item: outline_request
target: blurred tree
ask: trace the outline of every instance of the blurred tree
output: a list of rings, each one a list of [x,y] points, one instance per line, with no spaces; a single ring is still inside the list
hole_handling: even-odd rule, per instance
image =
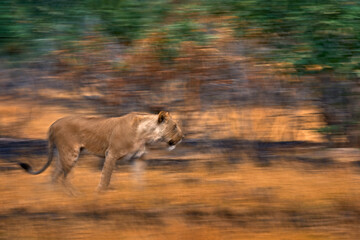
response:
[[[347,74],[357,74],[359,70],[360,18],[358,17],[360,12],[360,3],[356,1],[338,0],[321,0],[315,1],[307,0],[303,1],[279,0],[246,0],[242,1],[230,0],[207,0],[202,2],[207,5],[210,12],[214,14],[234,14],[237,18],[237,23],[233,27],[237,29],[238,34],[245,37],[257,32],[256,37],[263,36],[268,36],[265,42],[273,47],[275,51],[268,55],[269,60],[284,61],[293,63],[299,73],[314,73],[331,70],[336,73]],[[318,65],[317,69],[314,65]]]
[[[86,30],[86,22],[94,22],[91,26],[115,36],[122,42],[129,43],[136,39],[143,38],[154,32],[163,34],[167,40],[156,43],[165,54],[173,55],[176,43],[184,41],[191,41],[203,43],[212,35],[216,34],[212,29],[211,24],[205,24],[197,19],[217,15],[236,16],[236,20],[232,19],[228,22],[229,26],[237,30],[238,35],[244,37],[259,37],[275,50],[264,55],[270,60],[291,62],[299,73],[317,73],[321,71],[330,71],[341,74],[356,75],[360,73],[360,17],[360,3],[356,1],[340,0],[306,0],[302,1],[280,0],[245,0],[241,1],[231,0],[178,1],[162,0],[151,1],[135,0],[83,0],[77,1],[65,0],[41,1],[29,0],[5,0],[0,2],[0,48],[7,50],[29,46],[51,49],[57,48],[55,43],[61,45],[77,38]]]

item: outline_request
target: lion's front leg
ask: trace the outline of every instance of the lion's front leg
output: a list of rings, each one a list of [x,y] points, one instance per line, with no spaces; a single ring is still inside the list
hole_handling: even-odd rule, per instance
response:
[[[137,187],[142,187],[144,183],[143,179],[146,166],[147,166],[146,159],[144,156],[144,155],[139,158],[135,159],[131,166],[132,174],[132,179]]]
[[[100,182],[97,188],[98,191],[101,191],[106,190],[106,189],[109,185],[111,178],[112,173],[114,169],[116,162],[120,157],[117,155],[113,155],[115,154],[108,153],[106,156],[104,164],[102,171]]]

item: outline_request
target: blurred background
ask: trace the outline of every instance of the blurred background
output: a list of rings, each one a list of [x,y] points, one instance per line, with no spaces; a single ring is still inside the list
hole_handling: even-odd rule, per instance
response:
[[[0,8],[0,239],[261,239],[358,239],[360,218],[360,107],[360,2],[344,0],[306,0],[302,1],[280,0],[102,0],[1,0]],[[48,127],[59,118],[73,113],[111,117],[134,111],[156,112],[167,110],[179,121],[186,138],[173,152],[164,151],[161,146],[152,146],[146,166],[140,167],[134,163],[119,162],[112,180],[113,190],[100,195],[94,193],[100,174],[102,161],[90,155],[83,155],[72,173],[71,180],[80,193],[75,198],[59,187],[50,184],[50,170],[39,176],[29,176],[17,168],[16,161],[23,161],[39,168],[46,162],[46,136]]]

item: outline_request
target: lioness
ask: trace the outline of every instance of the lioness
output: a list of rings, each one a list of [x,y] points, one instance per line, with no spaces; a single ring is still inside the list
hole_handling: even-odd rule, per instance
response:
[[[161,111],[159,114],[135,113],[130,113],[121,117],[109,118],[102,118],[75,116],[65,117],[56,121],[50,126],[48,134],[49,150],[48,161],[41,170],[33,171],[30,165],[24,163],[20,163],[21,167],[31,174],[39,174],[46,170],[51,163],[55,146],[59,154],[58,163],[53,175],[53,180],[57,180],[62,175],[63,181],[77,161],[81,150],[85,149],[89,152],[105,158],[98,190],[103,190],[108,187],[113,169],[117,160],[120,159],[140,158],[145,152],[146,145],[150,143],[162,141],[167,143],[171,150],[184,138],[182,131],[178,125],[172,118],[168,112]]]

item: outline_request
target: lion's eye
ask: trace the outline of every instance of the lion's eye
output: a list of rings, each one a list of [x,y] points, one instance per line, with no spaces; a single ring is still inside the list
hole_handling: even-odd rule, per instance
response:
[[[177,125],[174,125],[173,130],[176,130],[177,129]]]

